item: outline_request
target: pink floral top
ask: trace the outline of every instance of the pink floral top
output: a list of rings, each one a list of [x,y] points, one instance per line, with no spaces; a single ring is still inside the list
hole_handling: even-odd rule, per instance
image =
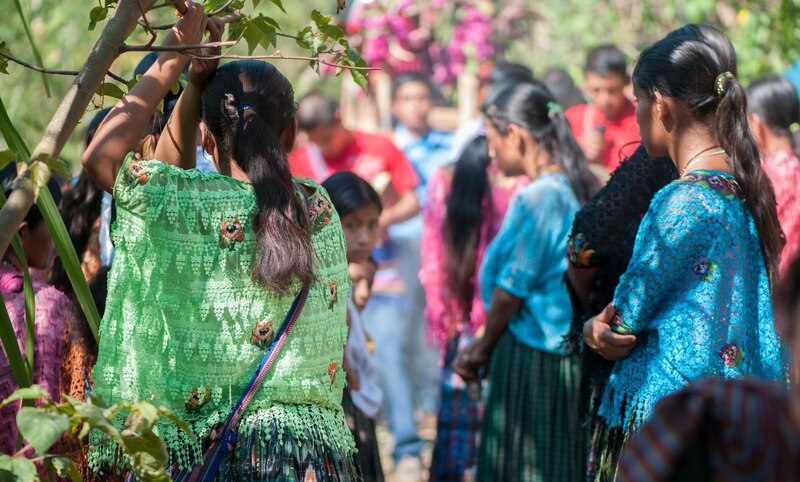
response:
[[[772,183],[777,203],[778,218],[786,238],[786,243],[781,256],[780,270],[781,276],[785,275],[790,262],[800,253],[800,193],[797,188],[800,184],[800,159],[792,152],[778,151],[762,158],[762,166]]]
[[[59,400],[62,344],[70,308],[68,297],[49,284],[34,280],[33,285],[35,296],[35,343],[33,381],[46,389],[52,399]],[[0,291],[13,326],[23,357],[25,352],[26,334],[25,309],[23,291],[23,277],[21,273],[7,268],[0,268]],[[16,416],[20,403],[13,403],[0,410],[0,449],[0,453],[15,453],[17,439]],[[4,350],[0,351],[0,400],[5,399],[18,388],[12,374],[9,361]]]
[[[456,333],[456,329],[462,315],[466,310],[460,307],[456,296],[452,296],[447,286],[444,258],[445,252],[443,233],[447,200],[451,189],[452,166],[446,166],[434,172],[428,182],[427,191],[427,202],[423,210],[423,230],[421,244],[421,269],[419,277],[426,294],[426,303],[425,314],[428,324],[428,342],[444,347],[449,339]],[[516,193],[529,183],[526,177],[511,179],[503,177],[493,166],[489,167],[490,195],[483,200],[483,213],[473,286],[479,286],[477,279],[483,257],[487,247],[500,228],[511,200]],[[486,313],[479,289],[474,289],[471,305],[468,335],[474,335],[475,331],[484,324]]]

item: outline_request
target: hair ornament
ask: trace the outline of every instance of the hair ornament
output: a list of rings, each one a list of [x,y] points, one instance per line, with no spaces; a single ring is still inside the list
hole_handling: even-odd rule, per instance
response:
[[[562,108],[558,103],[551,101],[547,103],[548,117],[551,119],[555,118],[556,115],[563,113],[563,109]]]
[[[715,80],[714,89],[716,95],[720,96],[724,95],[727,91],[731,82],[735,79],[734,75],[731,72],[727,71],[718,75]]]
[[[791,133],[798,133],[796,132],[800,131],[800,123],[796,122],[794,122],[790,124],[789,129]]]

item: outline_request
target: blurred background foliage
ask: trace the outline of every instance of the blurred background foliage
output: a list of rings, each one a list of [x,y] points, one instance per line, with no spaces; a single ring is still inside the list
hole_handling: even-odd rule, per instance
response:
[[[513,0],[475,0],[474,4],[492,18],[493,35],[485,40],[494,48],[493,60],[521,61],[539,74],[551,67],[566,68],[580,85],[582,64],[587,50],[601,43],[615,43],[629,55],[632,65],[638,50],[688,21],[707,23],[723,28],[735,45],[739,58],[740,76],[745,82],[758,75],[786,70],[800,55],[800,0],[668,0],[656,1],[626,0],[563,0],[555,2],[540,2]],[[79,70],[105,21],[92,31],[88,30],[90,10],[98,4],[85,0],[21,0],[46,68]],[[40,74],[14,64],[8,64],[9,75],[0,77],[0,94],[14,123],[30,145],[39,139],[73,77],[49,76],[53,93],[46,95]],[[309,24],[309,12],[314,9],[330,13],[335,7],[333,0],[284,0],[287,15],[267,0],[259,3],[258,11],[277,20],[285,33],[297,32]],[[340,78],[329,78],[320,84],[320,76],[301,61],[282,60],[275,62],[293,81],[298,95],[320,85],[331,94],[337,94]],[[8,1],[3,7],[7,14],[0,39],[14,56],[35,64],[33,53],[25,38],[23,27]],[[81,135],[85,129],[80,126],[61,155],[76,172],[82,147]],[[127,78],[144,54],[126,52],[114,63],[113,72]],[[291,39],[278,38],[278,49],[285,55],[304,53]],[[451,0],[415,0],[424,9],[445,10]],[[174,21],[174,13],[167,9],[159,9],[150,20],[155,24]],[[139,28],[128,43],[146,43],[147,37]],[[366,0],[367,4],[380,2],[387,11],[398,0]],[[248,54],[244,41],[230,53]],[[110,105],[115,99],[98,99],[96,103]],[[259,47],[255,54],[273,53]],[[97,107],[90,107],[85,122]]]

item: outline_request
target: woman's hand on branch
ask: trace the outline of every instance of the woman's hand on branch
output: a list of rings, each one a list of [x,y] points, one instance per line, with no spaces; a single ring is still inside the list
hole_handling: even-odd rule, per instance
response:
[[[203,48],[197,52],[198,55],[212,58],[193,58],[190,65],[189,72],[189,83],[202,91],[208,78],[215,72],[219,65],[221,51],[221,47]],[[221,41],[222,34],[224,30],[225,24],[223,20],[216,17],[212,17],[208,19],[206,27],[209,33],[208,41],[212,43]]]
[[[186,1],[186,11],[171,29],[165,40],[163,45],[196,45],[201,42],[204,33],[207,28],[208,18],[202,5],[194,2]]]

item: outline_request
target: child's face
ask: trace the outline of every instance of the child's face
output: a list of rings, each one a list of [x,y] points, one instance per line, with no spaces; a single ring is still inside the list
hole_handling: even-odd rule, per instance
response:
[[[20,230],[20,235],[27,261],[31,268],[42,270],[47,270],[51,268],[56,255],[55,247],[46,222],[42,220],[37,223],[36,227],[31,230],[27,224]]]
[[[379,219],[380,213],[377,207],[372,205],[367,205],[348,214],[341,219],[347,245],[347,258],[349,263],[362,263],[368,260],[372,251],[376,244],[380,234]]]

